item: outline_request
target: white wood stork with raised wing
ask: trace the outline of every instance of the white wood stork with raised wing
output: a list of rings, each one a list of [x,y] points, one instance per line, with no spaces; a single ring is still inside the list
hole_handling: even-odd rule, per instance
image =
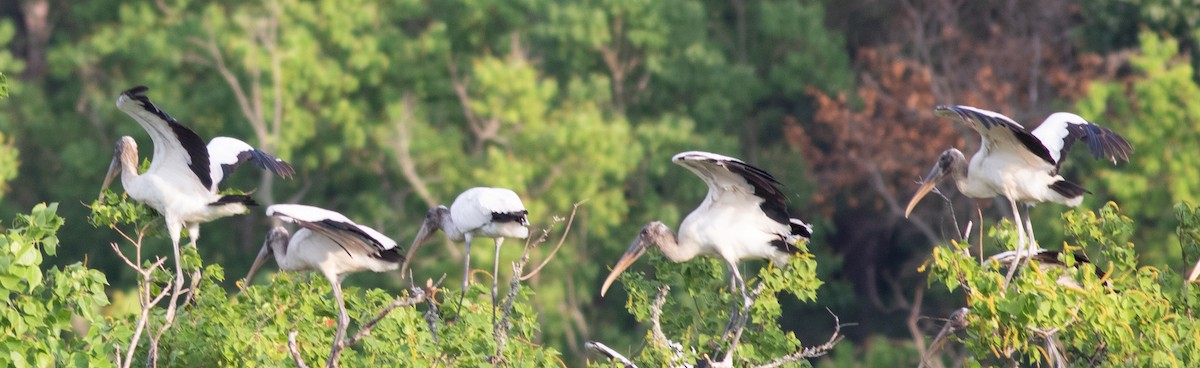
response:
[[[495,255],[493,273],[492,299],[493,303],[493,322],[495,322],[495,304],[497,300],[497,285],[500,248],[505,238],[527,239],[529,232],[528,212],[517,194],[511,190],[505,188],[477,187],[466,190],[457,197],[449,208],[440,205],[429,210],[407,254],[405,263],[401,268],[402,275],[407,269],[407,264],[417,249],[427,241],[439,229],[445,232],[453,242],[465,241],[464,274],[462,283],[463,293],[459,301],[460,308],[467,289],[470,271],[470,252],[472,239],[480,237],[495,239]]]
[[[708,192],[703,202],[682,221],[677,236],[662,222],[656,221],[646,224],[603,283],[601,293],[602,297],[614,280],[652,245],[658,247],[667,258],[674,262],[685,262],[699,255],[713,256],[725,261],[731,273],[731,283],[740,290],[748,308],[750,300],[744,280],[738,270],[737,263],[746,259],[769,259],[781,267],[786,265],[792,254],[800,251],[795,242],[809,240],[812,232],[811,226],[789,216],[786,206],[786,197],[780,188],[781,184],[769,173],[735,158],[707,152],[690,151],[676,154],[671,161],[692,171],[708,185]]]
[[[334,346],[342,339],[350,318],[345,309],[340,281],[349,273],[365,271],[384,272],[396,270],[403,259],[394,240],[369,227],[357,224],[340,213],[316,207],[297,204],[280,204],[267,207],[266,214],[298,225],[302,228],[290,236],[285,228],[277,226],[269,232],[263,246],[245,278],[247,285],[272,253],[280,269],[288,272],[311,271],[320,271],[329,281],[340,312]]]
[[[182,229],[187,228],[192,247],[199,237],[199,224],[221,218],[247,212],[247,206],[257,204],[249,195],[222,195],[218,193],[219,185],[234,168],[247,161],[285,178],[295,173],[290,165],[239,140],[227,137],[214,138],[207,146],[197,134],[154,105],[145,94],[148,90],[144,85],[120,93],[115,105],[135,120],[149,133],[154,144],[154,151],[149,170],[139,175],[137,145],[133,138],[126,136],[119,139],[116,145],[112,162],[104,180],[101,193],[107,188],[119,172],[126,193],[132,198],[153,208],[163,215],[173,245],[176,264],[176,293],[183,281],[179,245]]]
[[[1095,158],[1109,160],[1115,164],[1118,160],[1126,161],[1133,148],[1126,140],[1111,130],[1098,126],[1075,114],[1063,112],[1054,113],[1045,119],[1040,126],[1031,131],[1002,114],[968,106],[942,105],[935,108],[937,116],[950,117],[969,126],[981,135],[980,149],[968,162],[959,150],[951,148],[943,152],[908,205],[905,214],[906,218],[918,202],[946,177],[952,177],[960,192],[969,197],[982,199],[1003,196],[1009,200],[1018,232],[1018,254],[1027,247],[1033,252],[1037,249],[1028,215],[1023,223],[1017,203],[1021,202],[1031,206],[1038,203],[1052,202],[1074,207],[1080,204],[1087,190],[1063,178],[1059,173],[1068,151],[1076,141],[1084,141]]]

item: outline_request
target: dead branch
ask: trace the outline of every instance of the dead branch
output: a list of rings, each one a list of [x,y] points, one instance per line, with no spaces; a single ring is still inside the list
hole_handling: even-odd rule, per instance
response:
[[[658,293],[650,310],[650,318],[652,334],[652,338],[651,343],[660,348],[669,348],[674,353],[671,360],[671,366],[680,366],[679,362],[683,359],[684,355],[683,345],[677,342],[672,341],[664,335],[660,321],[661,319],[662,309],[670,290],[670,285],[664,285],[658,289]]]
[[[133,356],[136,350],[142,334],[148,322],[151,309],[165,297],[170,289],[170,281],[157,295],[151,296],[152,274],[156,269],[160,269],[167,258],[161,256],[149,266],[144,268],[138,265],[141,261],[141,241],[144,235],[145,226],[138,233],[138,238],[136,242],[118,230],[124,238],[132,242],[136,250],[137,264],[130,260],[120,249],[117,243],[110,243],[111,247],[125,263],[139,274],[139,287],[138,296],[141,310],[135,324],[135,329],[125,353],[125,357],[122,361],[118,350],[117,362],[120,367],[127,368],[132,364]]]
[[[835,330],[828,341],[822,344],[802,349],[796,352],[777,359],[765,365],[757,366],[760,368],[770,368],[779,367],[792,362],[819,357],[824,355],[831,351],[844,337],[840,332],[840,328],[847,325],[841,324],[838,316],[830,311],[830,313],[835,319]]]
[[[476,115],[471,107],[472,101],[468,92],[466,82],[459,76],[456,63],[452,59],[447,62],[453,89],[460,102],[464,116],[468,122],[468,126],[475,137],[471,153],[476,154],[482,151],[484,144],[489,141],[496,141],[499,137],[500,120],[496,117],[492,117],[485,120]]]
[[[409,298],[398,298],[392,302],[387,306],[373,319],[364,324],[356,334],[350,339],[343,342],[339,348],[352,346],[358,342],[363,338],[369,335],[374,326],[389,314],[394,308],[413,306],[425,301],[428,296],[422,288],[412,288],[410,290],[412,294]]]
[[[611,360],[615,360],[623,364],[625,368],[637,368],[637,366],[628,359],[618,352],[599,342],[593,341],[587,341],[584,345],[586,349],[590,349],[599,353]]]
[[[415,106],[411,93],[405,92],[401,100],[402,106],[402,111],[399,117],[393,123],[394,131],[394,139],[384,142],[391,146],[393,155],[399,166],[402,174],[425,204],[430,207],[436,206],[437,202],[429,191],[428,186],[417,171],[415,161],[411,154],[410,142],[412,137],[408,127],[414,122],[413,113]]]
[[[542,234],[536,239],[528,238],[525,244],[523,253],[519,260],[512,265],[513,276],[510,280],[510,288],[508,292],[505,296],[505,300],[502,306],[502,316],[495,323],[493,327],[493,332],[496,348],[496,353],[493,358],[493,362],[498,363],[502,360],[503,354],[503,349],[508,337],[507,333],[511,325],[510,321],[513,311],[514,302],[520,289],[521,275],[527,262],[528,262],[531,249],[545,242],[549,236],[549,229],[554,227],[562,219],[556,216],[551,224],[546,228],[541,230]]]
[[[564,231],[555,247],[542,263],[535,267],[533,271],[526,275],[520,276],[520,281],[525,281],[534,276],[553,259],[554,256],[564,243],[565,239],[569,233],[578,210],[579,206],[589,201],[589,199],[585,199],[574,204],[571,212],[568,218]]]
[[[932,356],[938,352],[950,336],[966,328],[968,324],[967,317],[971,309],[964,307],[956,310],[950,315],[943,327],[935,337],[926,350],[922,347],[920,367],[924,367]],[[937,366],[941,366],[941,360],[936,360]],[[920,341],[917,346],[920,346]]]
[[[288,338],[288,347],[292,357],[294,361],[299,368],[309,368],[307,364],[303,360],[299,352],[298,348],[298,344],[296,340],[296,336],[298,333],[298,331],[294,330],[289,333]]]
[[[340,356],[345,348],[352,346],[364,338],[369,335],[374,326],[391,313],[395,308],[413,306],[427,300],[428,295],[423,288],[410,288],[411,296],[398,298],[393,301],[381,310],[375,318],[362,325],[357,333],[348,340],[341,340],[334,343],[327,361],[326,367],[337,367]],[[289,346],[298,365],[303,366],[303,363],[294,347],[295,341],[294,335],[297,331],[293,331],[289,336]]]

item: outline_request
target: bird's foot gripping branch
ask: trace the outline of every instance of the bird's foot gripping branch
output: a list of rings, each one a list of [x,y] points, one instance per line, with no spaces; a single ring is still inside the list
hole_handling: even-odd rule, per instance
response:
[[[1004,269],[1009,263],[971,255],[971,244],[955,242],[934,249],[932,262],[928,265],[931,281],[942,284],[950,291],[961,291],[966,297],[965,320],[957,325],[966,333],[950,334],[950,340],[965,345],[967,366],[1047,365],[1056,366],[1200,366],[1200,323],[1194,317],[1200,310],[1200,289],[1171,267],[1140,266],[1134,244],[1129,241],[1135,229],[1131,219],[1121,215],[1116,204],[1110,203],[1097,212],[1074,210],[1062,215],[1068,240],[1061,251],[1048,251],[1023,262],[1011,284],[1004,286]],[[1180,271],[1187,272],[1200,254],[1200,237],[1188,236],[1200,233],[1200,213],[1189,205],[1182,204],[1175,207],[1179,225],[1178,232],[1185,255]],[[1005,223],[992,231],[990,242],[1011,243],[1010,224]]]

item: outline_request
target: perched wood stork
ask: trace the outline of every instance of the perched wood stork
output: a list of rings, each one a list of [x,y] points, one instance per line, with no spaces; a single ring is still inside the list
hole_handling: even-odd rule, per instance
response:
[[[234,138],[224,137],[215,138],[206,146],[199,136],[153,104],[145,94],[149,89],[144,86],[139,86],[120,93],[115,105],[135,120],[149,133],[154,144],[154,154],[149,168],[145,173],[139,174],[137,145],[133,138],[126,136],[119,139],[115,148],[114,157],[104,180],[101,192],[108,187],[119,172],[126,193],[132,198],[153,208],[163,215],[171,238],[176,260],[176,286],[182,283],[183,279],[179,256],[179,241],[182,229],[187,228],[192,247],[199,237],[199,224],[220,218],[247,212],[247,205],[257,205],[250,196],[242,194],[224,195],[218,193],[219,186],[232,170],[244,162],[249,161],[286,179],[294,173],[293,168],[287,163]]]
[[[1067,269],[1066,265],[1060,258],[1063,252],[1053,250],[1039,249],[1027,257],[1028,260],[1035,260],[1039,263],[1050,268],[1058,268]],[[989,257],[989,261],[995,261],[1001,263],[1010,262],[1014,261],[1017,254],[1015,251],[1007,251]],[[1057,278],[1056,283],[1064,286],[1073,287],[1078,289],[1083,288],[1076,279],[1067,274],[1062,274]],[[1070,255],[1074,262],[1074,267],[1079,267],[1085,263],[1092,263],[1086,255],[1079,253],[1074,253]],[[1107,273],[1095,264],[1094,273],[1097,279],[1104,279],[1103,285],[1110,288],[1112,287],[1111,281],[1104,278]]]
[[[465,241],[464,274],[462,283],[463,293],[459,301],[460,308],[467,289],[470,271],[470,252],[472,239],[478,237],[493,238],[495,242],[495,253],[492,294],[493,304],[493,323],[495,319],[494,309],[497,298],[497,285],[500,248],[505,238],[527,239],[529,232],[528,212],[517,194],[510,189],[485,187],[477,187],[466,190],[457,197],[449,208],[440,205],[429,210],[407,254],[405,263],[401,268],[402,275],[407,269],[407,264],[417,249],[427,241],[439,229],[445,232],[453,242]]]
[[[403,259],[394,240],[369,227],[357,224],[340,213],[316,207],[297,204],[280,204],[267,207],[266,214],[298,225],[302,228],[290,236],[285,228],[277,226],[269,232],[263,246],[245,278],[247,285],[258,270],[272,253],[280,269],[288,272],[317,271],[322,273],[330,282],[339,311],[338,327],[335,337],[335,344],[343,337],[350,318],[345,309],[340,283],[348,273],[364,271],[384,272],[396,270]]]
[[[1054,113],[1045,119],[1040,126],[1031,131],[1004,115],[994,112],[967,106],[940,105],[936,107],[935,113],[940,116],[953,118],[969,126],[981,135],[980,149],[968,162],[959,150],[951,148],[943,152],[908,205],[905,214],[907,218],[918,202],[946,177],[952,177],[960,192],[971,198],[990,198],[1001,195],[1009,199],[1018,231],[1018,252],[1027,247],[1036,250],[1031,224],[1026,215],[1026,222],[1022,222],[1017,202],[1025,203],[1030,206],[1037,203],[1052,202],[1074,207],[1080,204],[1087,190],[1063,178],[1059,173],[1068,151],[1076,141],[1084,141],[1096,159],[1105,159],[1115,163],[1119,160],[1127,161],[1133,147],[1123,138],[1110,130],[1091,123],[1076,114],[1062,112]]]
[[[810,239],[812,231],[811,226],[789,216],[786,206],[786,197],[780,188],[781,184],[770,173],[735,158],[701,151],[691,151],[676,154],[671,161],[688,169],[704,180],[708,187],[708,192],[703,202],[681,222],[678,237],[662,222],[656,221],[646,224],[606,279],[601,290],[602,297],[616,278],[651,246],[657,246],[668,259],[674,262],[683,262],[700,255],[715,256],[725,261],[731,272],[731,284],[740,289],[748,307],[749,299],[744,280],[738,271],[737,263],[745,259],[769,259],[781,266],[786,265],[791,255],[800,251],[795,242]]]

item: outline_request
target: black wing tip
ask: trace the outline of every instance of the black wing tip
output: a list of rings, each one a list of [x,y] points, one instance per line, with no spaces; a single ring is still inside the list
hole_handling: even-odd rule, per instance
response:
[[[1063,196],[1069,198],[1074,198],[1082,196],[1085,194],[1090,194],[1090,191],[1089,191],[1075,183],[1065,180],[1058,180],[1048,187]]]
[[[405,261],[405,257],[401,254],[400,255],[399,247],[395,247],[393,248],[379,251],[370,255],[372,257],[386,262],[393,263],[400,263]]]
[[[528,210],[519,210],[521,211],[503,212],[492,212],[492,221],[497,223],[512,222],[528,226]]]
[[[248,195],[244,194],[232,194],[230,195],[224,195],[216,201],[210,204],[210,206],[216,206],[228,204],[239,203],[248,206],[259,206],[259,203],[254,200],[253,198]]]
[[[255,149],[251,152],[254,157],[253,161],[259,167],[270,171],[274,174],[281,177],[290,179],[294,175],[295,171],[293,167],[287,162],[261,150]]]
[[[138,85],[128,89],[122,92],[121,94],[131,97],[144,97],[145,93],[149,91],[148,87],[144,85]]]

